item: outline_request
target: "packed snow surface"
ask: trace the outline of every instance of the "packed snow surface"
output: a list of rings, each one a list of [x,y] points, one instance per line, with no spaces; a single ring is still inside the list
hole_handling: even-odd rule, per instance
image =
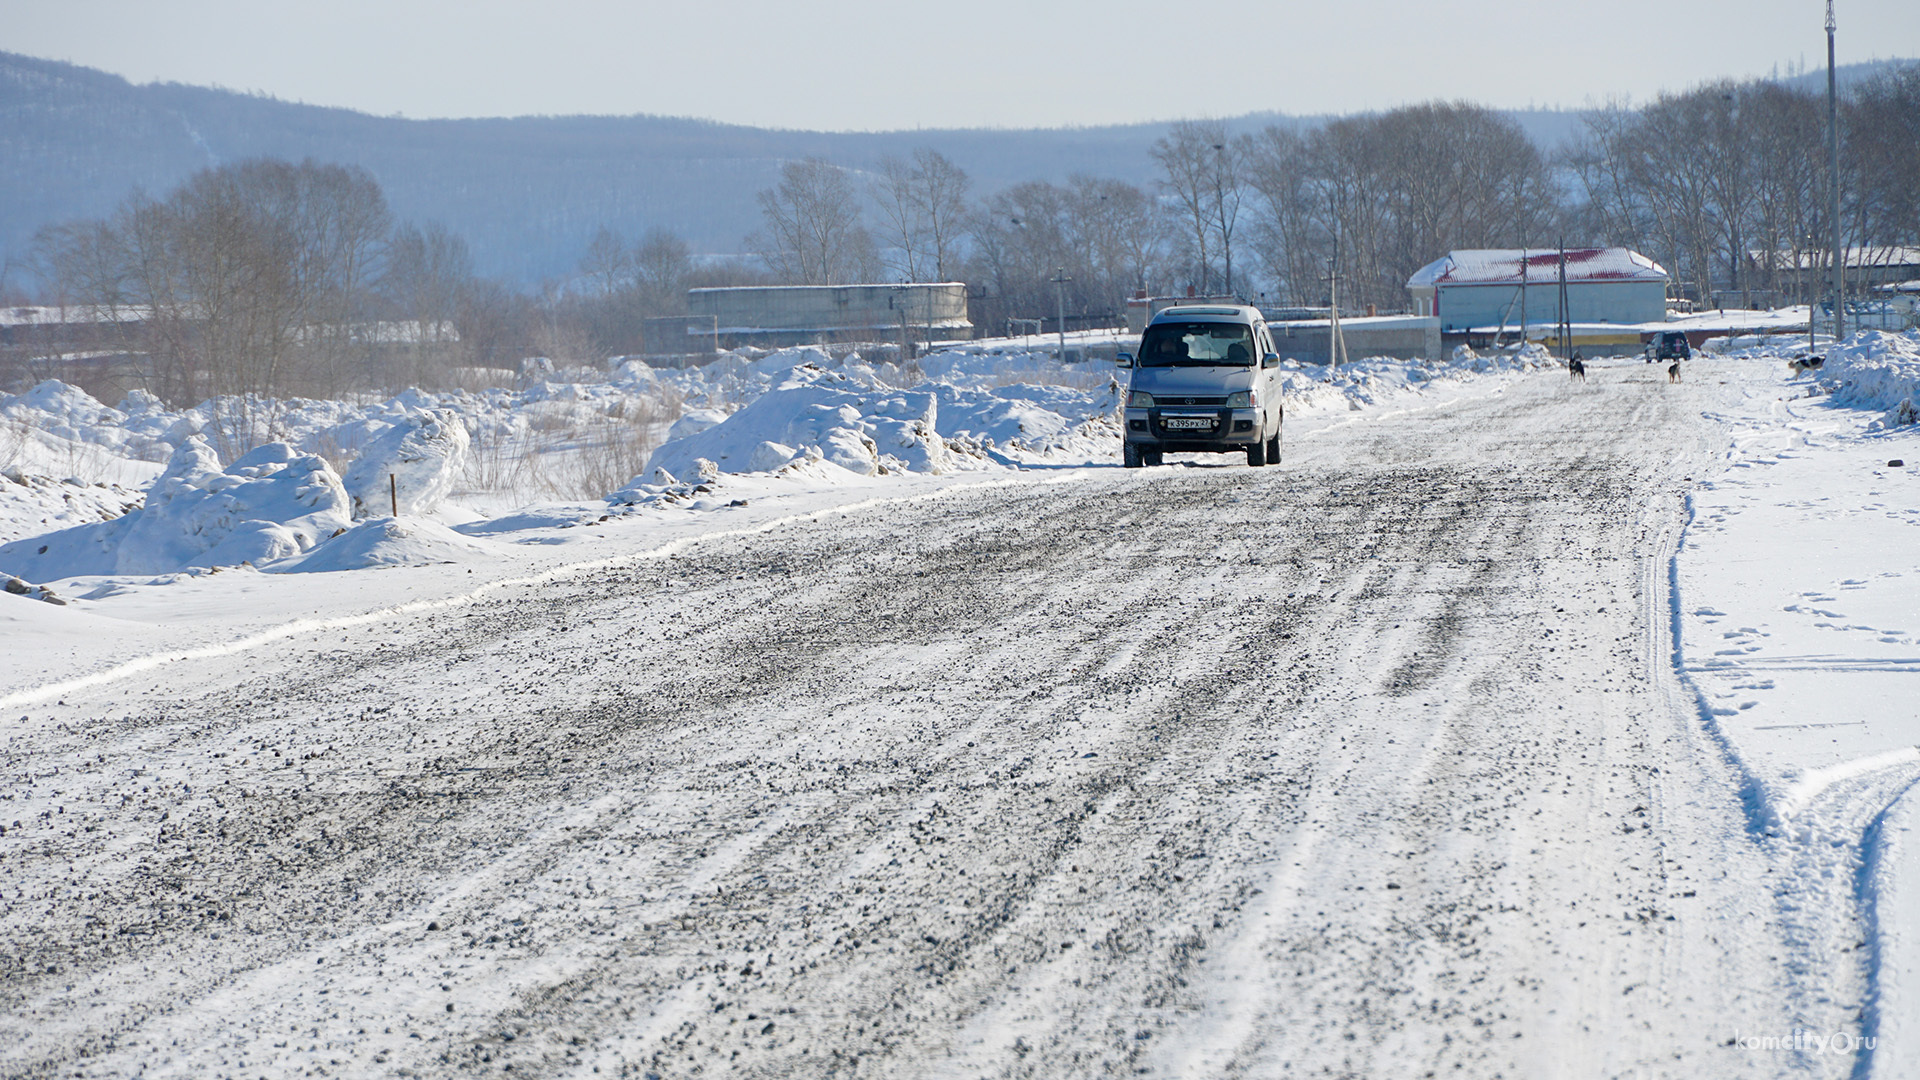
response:
[[[1690,362],[1679,385],[1636,358],[1591,360],[1583,383],[1538,349],[1286,371],[1286,464],[1258,470],[1213,454],[1121,471],[1114,414],[1126,373],[998,343],[934,354],[905,367],[817,349],[726,356],[702,369],[530,367],[520,385],[356,402],[216,400],[178,411],[140,395],[111,408],[54,382],[0,402],[0,569],[69,603],[0,591],[10,684],[1,688],[0,1074],[10,1075],[464,1075],[507,1068],[557,1074],[1262,1076],[1282,1074],[1920,1076],[1920,863],[1912,839],[1920,781],[1918,428],[1911,424],[1916,336],[1859,334],[1807,377],[1760,348]],[[385,517],[388,474],[417,499]]]

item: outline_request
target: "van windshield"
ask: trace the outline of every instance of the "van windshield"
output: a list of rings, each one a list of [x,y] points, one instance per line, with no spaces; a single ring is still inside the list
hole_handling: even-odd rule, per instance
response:
[[[1243,324],[1220,322],[1164,322],[1148,327],[1143,337],[1138,364],[1143,367],[1179,366],[1250,366],[1255,362],[1250,328]]]

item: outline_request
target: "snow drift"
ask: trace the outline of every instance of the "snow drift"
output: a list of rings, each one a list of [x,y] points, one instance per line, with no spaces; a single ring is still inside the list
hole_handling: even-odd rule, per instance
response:
[[[223,470],[215,452],[197,435],[183,442],[147,493],[145,505],[115,520],[84,525],[0,546],[0,565],[31,580],[51,580],[81,575],[168,573],[194,567],[263,563],[299,554],[351,525],[348,496],[337,474],[318,456],[300,454],[285,443],[270,443],[242,456]]]
[[[442,409],[430,409],[408,417],[368,441],[344,478],[344,485],[351,498],[354,517],[365,519],[396,508],[403,515],[427,514],[441,507],[452,489],[469,451],[469,434],[457,413]]]
[[[464,562],[500,554],[498,546],[469,538],[437,523],[423,520],[403,520],[387,517],[364,521],[306,553],[283,561],[266,568],[273,573],[312,573],[384,567]]]
[[[1882,422],[1885,426],[1900,426],[1920,421],[1920,405],[1915,396],[1920,393],[1920,329],[1894,333],[1869,329],[1852,335],[1845,343],[1832,347],[1820,372],[1820,383],[1830,390],[1834,404],[1885,412]]]
[[[703,459],[728,472],[773,472],[799,460],[823,460],[860,477],[903,472],[944,473],[965,467],[938,433],[938,400],[934,393],[881,388],[808,363],[793,367],[785,381],[720,423],[666,443],[649,456],[646,472],[650,475],[662,469],[679,478],[699,475]]]

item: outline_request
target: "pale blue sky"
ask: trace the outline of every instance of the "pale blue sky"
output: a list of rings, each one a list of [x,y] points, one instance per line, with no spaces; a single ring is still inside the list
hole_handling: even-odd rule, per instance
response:
[[[106,69],[136,82],[180,81],[406,117],[654,113],[778,127],[839,130],[1083,125],[1276,111],[1298,114],[1356,111],[1436,98],[1460,98],[1497,107],[1579,106],[1623,96],[1641,99],[1717,76],[1757,75],[1798,62],[1824,66],[1824,0],[1616,0],[1584,4],[1510,0],[1292,2],[1212,0],[1206,3],[979,0],[947,4],[853,0],[812,4],[758,0],[542,0],[0,0],[0,49]],[[1920,55],[1920,4],[1913,0],[1840,0],[1839,62]]]

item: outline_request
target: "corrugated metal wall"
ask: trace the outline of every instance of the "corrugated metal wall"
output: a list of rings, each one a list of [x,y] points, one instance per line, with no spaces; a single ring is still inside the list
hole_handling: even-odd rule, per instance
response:
[[[966,286],[961,283],[933,284],[763,287],[696,289],[688,291],[690,313],[715,318],[722,334],[761,331],[838,335],[853,331],[896,332],[904,322],[920,336],[931,326],[938,340],[971,337]]]
[[[1657,281],[1635,282],[1568,282],[1568,321],[1579,323],[1641,323],[1666,319],[1665,283]],[[1509,328],[1518,329],[1522,317],[1518,286],[1511,284],[1443,286],[1440,291],[1439,314],[1443,329],[1449,332],[1496,327],[1504,320]],[[1555,323],[1559,317],[1557,281],[1529,282],[1526,297],[1526,318],[1535,325]]]

